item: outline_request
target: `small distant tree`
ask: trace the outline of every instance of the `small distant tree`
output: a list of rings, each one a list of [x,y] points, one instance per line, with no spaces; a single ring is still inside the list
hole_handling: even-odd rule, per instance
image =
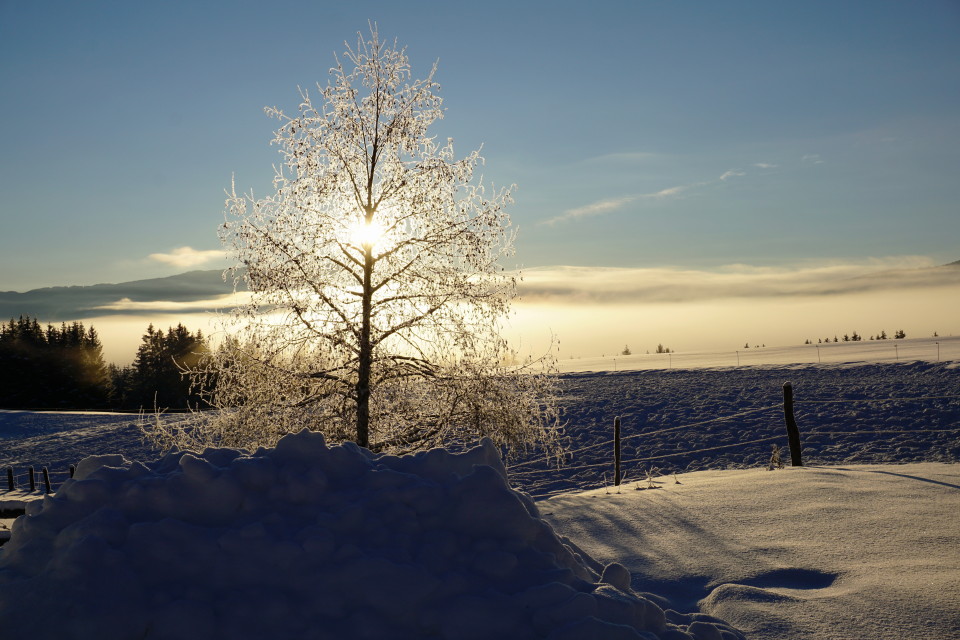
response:
[[[844,334],[843,339],[844,342],[848,342],[850,341],[850,337],[848,334]]]
[[[264,421],[283,422],[285,430],[315,429],[335,441],[350,440],[377,451],[403,452],[488,436],[504,446],[542,445],[550,452],[557,450],[560,427],[552,356],[518,362],[499,331],[516,291],[516,275],[504,270],[501,261],[512,253],[514,234],[506,207],[512,202],[509,189],[487,189],[474,174],[482,159],[477,150],[456,160],[451,139],[440,144],[427,129],[444,115],[433,70],[423,79],[413,79],[405,49],[380,40],[373,24],[368,38],[361,36],[336,62],[317,99],[302,90],[298,116],[268,107],[267,114],[282,121],[274,140],[285,159],[274,180],[276,192],[263,200],[230,192],[220,238],[237,259],[236,276],[244,279],[253,301],[235,311],[235,341],[213,355],[218,384],[209,402],[232,410],[210,415],[211,422],[181,436],[246,448],[270,443],[281,435]]]
[[[906,335],[904,330],[901,329],[896,331],[895,335],[895,339],[903,339],[907,336]]]
[[[749,349],[750,347],[749,348],[749,343],[745,343],[744,348],[745,349]]]
[[[622,350],[621,355],[627,356],[632,355],[632,351],[630,349],[628,345],[625,345],[624,349]]]
[[[884,340],[888,339],[888,337],[885,331],[886,330],[882,330],[876,339],[880,340]]]
[[[855,329],[851,336],[851,341],[862,341],[862,336],[859,335]]]

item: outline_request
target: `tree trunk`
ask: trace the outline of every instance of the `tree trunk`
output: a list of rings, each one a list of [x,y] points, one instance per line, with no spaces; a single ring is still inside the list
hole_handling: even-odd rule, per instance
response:
[[[358,374],[356,387],[357,405],[357,436],[356,443],[362,447],[369,447],[369,416],[370,382],[372,363],[371,324],[372,292],[372,274],[374,263],[372,251],[372,246],[365,246],[364,278],[362,296],[362,320],[359,350]]]

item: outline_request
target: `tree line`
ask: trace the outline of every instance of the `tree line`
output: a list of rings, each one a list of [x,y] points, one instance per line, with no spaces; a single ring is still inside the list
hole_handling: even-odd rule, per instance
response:
[[[149,325],[143,336],[132,365],[122,366],[104,362],[101,342],[95,328],[78,322],[42,326],[36,318],[23,316],[0,326],[0,407],[7,409],[120,410],[184,409],[201,405],[201,392],[191,384],[190,377],[183,375],[182,370],[197,368],[210,353],[207,343],[200,330],[194,334],[181,324],[164,331]]]
[[[856,330],[851,334],[845,334],[842,338],[842,342],[857,342],[865,340]],[[889,338],[885,330],[881,330],[878,334],[869,336],[869,340],[885,340]],[[834,342],[841,342],[840,338],[834,335],[833,340],[829,337],[817,339],[818,344]],[[893,337],[895,339],[902,339],[906,338],[906,332],[901,329],[896,331]],[[813,340],[807,339],[804,344],[813,344]],[[937,337],[935,332],[934,337]]]

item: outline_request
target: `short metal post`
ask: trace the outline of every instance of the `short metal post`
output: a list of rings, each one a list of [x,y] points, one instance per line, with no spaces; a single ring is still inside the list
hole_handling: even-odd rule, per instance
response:
[[[614,426],[614,460],[615,464],[614,481],[615,486],[619,486],[621,483],[621,434],[621,420],[619,416],[615,417]]]

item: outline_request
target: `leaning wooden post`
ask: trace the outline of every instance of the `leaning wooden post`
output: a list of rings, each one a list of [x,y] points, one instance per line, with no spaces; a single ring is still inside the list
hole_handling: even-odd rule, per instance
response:
[[[615,465],[614,482],[615,486],[619,486],[621,483],[621,438],[620,434],[621,428],[621,421],[619,416],[615,417],[614,426],[614,457]]]
[[[42,472],[44,483],[45,489],[45,493],[48,494],[52,493],[51,488],[48,470],[46,466],[42,467]]]
[[[791,456],[791,462],[792,466],[803,466],[801,454],[801,446],[799,432],[794,414],[793,402],[793,391],[791,382],[784,382],[783,387],[784,409],[784,417],[786,425]]]
[[[34,469],[31,465],[28,470],[29,472],[29,480],[30,492],[34,492],[36,489],[36,481]]]
[[[8,491],[14,491],[15,487],[14,475],[12,467],[7,467],[7,475]]]

